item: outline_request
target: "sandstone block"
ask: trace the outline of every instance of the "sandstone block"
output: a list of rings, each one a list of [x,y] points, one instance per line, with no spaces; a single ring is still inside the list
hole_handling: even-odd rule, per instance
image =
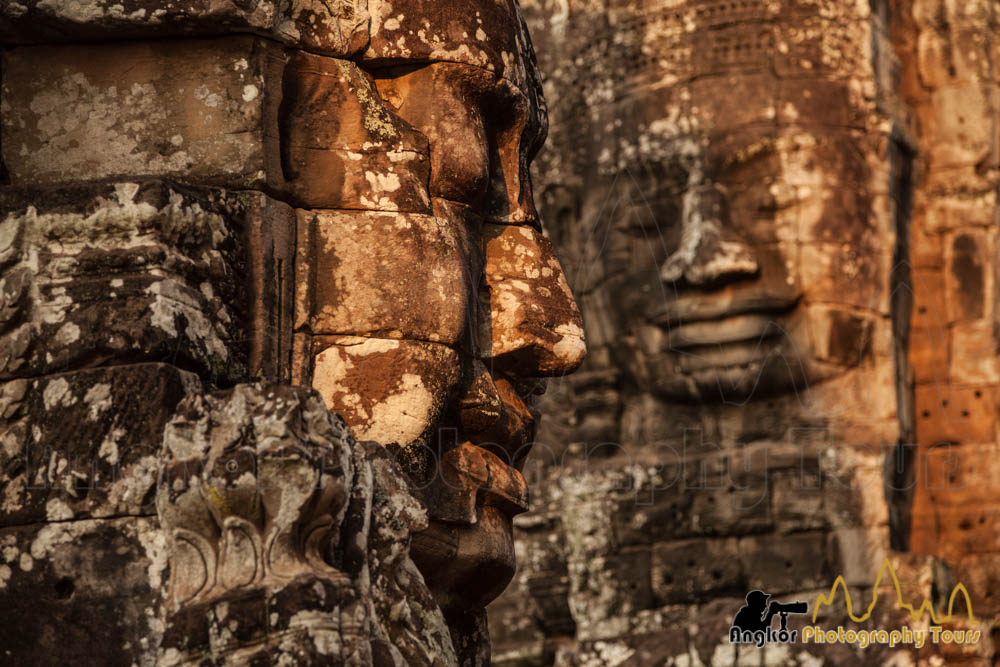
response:
[[[480,351],[485,359],[520,369],[524,375],[561,375],[576,369],[582,362],[586,352],[580,313],[549,241],[536,231],[527,227],[495,225],[487,224],[485,228],[485,276],[487,304],[482,304],[480,312],[489,315],[489,321],[480,324]]]
[[[991,227],[993,223],[993,214],[996,207],[996,197],[992,190],[986,193],[956,197],[935,197],[928,203],[924,220],[922,226],[928,234],[936,234],[955,230],[965,227]],[[941,253],[943,248],[939,245],[936,252]]]
[[[942,326],[928,329],[924,328],[912,329],[910,333],[910,346],[909,357],[916,384],[947,384],[949,376],[949,357],[951,346],[951,333]]]
[[[315,334],[366,335],[425,340],[455,345],[469,336],[469,325],[474,322],[481,256],[475,232],[460,219],[414,214],[349,211],[299,211],[296,314],[296,328],[306,327]]]
[[[155,662],[163,620],[158,610],[162,599],[161,588],[166,566],[163,538],[153,518],[130,517],[122,519],[88,520],[0,528],[0,638],[5,662],[13,664],[45,664],[80,661],[81,656],[100,656],[103,664],[123,666]]]
[[[247,227],[265,219],[269,227],[282,227],[282,207],[262,195],[190,188],[158,182],[122,182],[46,189],[6,189],[0,193],[3,258],[0,273],[4,305],[0,329],[0,378],[26,377],[126,359],[167,362],[191,366],[207,378],[224,381],[245,376],[251,337],[246,286],[257,269],[248,269]]]
[[[742,571],[737,538],[723,539],[703,539],[653,544],[651,560],[652,591],[657,605],[676,603],[690,603],[701,598],[714,597],[728,592],[737,594],[745,587],[745,575]]]
[[[534,66],[534,55],[530,50],[526,27],[519,6],[512,0],[502,0],[478,6],[476,12],[466,12],[464,6],[452,0],[445,2],[419,0],[404,7],[384,0],[369,0],[368,7],[372,18],[371,41],[364,55],[365,60],[383,61],[413,60],[435,62],[454,62],[479,67],[507,80],[516,86],[525,94],[540,94],[540,86]],[[414,33],[410,26],[436,26]]]
[[[816,358],[845,367],[854,367],[871,357],[873,349],[876,349],[875,334],[875,327],[877,323],[874,318],[843,307],[828,307],[815,305],[808,308],[808,313],[813,352]]]
[[[764,590],[771,594],[777,594],[819,588],[828,584],[832,579],[829,562],[830,558],[826,535],[821,532],[784,536],[768,535],[741,538],[739,546],[743,571],[747,573],[749,588]]]
[[[825,511],[825,499],[836,489],[831,489],[828,480],[824,489],[822,478],[813,467],[815,462],[803,459],[802,470],[797,472],[769,475],[771,490],[775,526],[778,533],[783,534],[828,528],[830,523]]]
[[[394,443],[404,446],[419,439],[427,443],[436,435],[429,432],[446,405],[450,392],[459,380],[460,364],[458,353],[444,345],[420,341],[349,337],[317,336],[312,343],[314,360],[312,386],[317,389],[330,410],[340,415],[359,439],[370,440],[384,445]]]
[[[938,89],[934,92],[933,116],[925,121],[933,133],[926,140],[929,171],[935,172],[939,183],[951,189],[957,179],[940,171],[958,167],[972,168],[981,162],[988,163],[996,132],[991,123],[992,94],[979,83],[965,86],[950,86]]]
[[[0,425],[0,467],[5,485],[0,505],[0,526],[128,515],[148,515],[153,510],[151,492],[156,484],[156,459],[162,432],[175,407],[185,395],[200,389],[196,376],[162,364],[135,364],[5,382],[0,388],[3,410]]]
[[[369,14],[364,0],[350,0],[333,5],[313,0],[242,2],[217,3],[210,0],[193,0],[185,2],[154,0],[123,0],[113,3],[103,0],[83,0],[79,2],[52,2],[45,0],[17,0],[0,5],[0,43],[10,44],[45,43],[116,38],[144,39],[251,31],[297,46],[334,56],[348,56],[367,46]]]
[[[376,84],[382,97],[393,106],[398,114],[427,137],[430,144],[430,195],[476,207],[482,205],[490,177],[490,143],[493,139],[491,128],[486,127],[491,104],[494,100],[495,78],[480,68],[452,63],[434,63],[418,69],[404,68],[379,72]]]
[[[393,64],[412,59],[436,64],[418,71],[380,69],[378,86],[391,99],[401,115],[430,136],[433,146],[432,187],[439,196],[461,197],[455,201],[469,203],[468,192],[485,195],[488,218],[495,222],[539,225],[533,201],[529,165],[544,140],[548,121],[534,60],[518,5],[512,0],[501,0],[479,8],[475,15],[461,11],[450,2],[411,2],[405,9],[380,0],[369,5],[373,15],[372,42],[364,57],[380,64]],[[409,21],[426,22],[443,28],[413,33]],[[485,194],[483,184],[486,165],[490,171]],[[446,182],[450,174],[456,177],[455,183]]]
[[[949,307],[948,302],[953,296],[948,293],[946,288],[944,271],[936,269],[916,269],[912,272],[913,306],[913,316],[912,325],[914,329],[923,329],[938,333],[942,336],[947,336],[947,331]]]
[[[953,504],[949,502],[949,492],[939,492],[930,493],[930,505],[928,509],[934,520],[922,522],[914,528],[912,540],[913,545],[927,551],[932,551],[945,562],[955,563],[964,557],[977,554],[994,554],[1000,551],[1000,537],[995,530],[984,529],[984,526],[994,526],[1000,519],[1000,506],[994,502],[971,505],[963,503]]]
[[[977,554],[962,558],[955,566],[955,578],[965,586],[969,592],[974,611],[978,616],[994,615],[1000,612],[1000,603],[997,599],[994,583],[1000,575],[1000,555],[995,554]],[[956,601],[956,615],[960,615],[965,611],[963,600],[959,597]]]
[[[281,50],[249,35],[219,40],[156,41],[85,46],[28,47],[5,52],[3,60],[3,157],[14,185],[121,177],[160,176],[185,177],[202,184],[220,184],[249,188],[266,184],[264,130],[269,115],[264,105],[278,102],[267,91],[279,84],[284,56]]]
[[[568,564],[570,587],[569,603],[578,624],[577,637],[584,639],[613,636],[608,630],[608,626],[627,627],[628,619],[640,610],[649,608],[652,602],[650,548],[643,546],[624,548],[604,555],[578,560],[570,558]]]
[[[950,361],[950,382],[972,385],[995,385],[1000,382],[1000,372],[993,335],[994,327],[990,320],[979,320],[972,322],[958,322],[952,327],[951,334]]]
[[[931,446],[941,443],[962,443],[975,444],[995,441],[996,404],[992,388],[985,386],[978,387],[947,384],[917,386],[915,395],[917,441]]]
[[[292,51],[280,82],[281,100],[276,119],[266,119],[268,129],[277,126],[279,136],[268,135],[267,176],[269,184],[287,193],[293,203],[313,208],[334,208],[424,212],[429,213],[427,139],[394,113],[383,101],[369,77],[352,62]]]
[[[992,255],[990,239],[982,230],[973,230],[965,229],[948,236],[945,240],[944,252],[948,268],[946,272],[946,287],[949,295],[948,306],[948,321],[974,320],[984,317],[991,296],[993,285],[993,272],[988,269],[990,262],[986,259]]]

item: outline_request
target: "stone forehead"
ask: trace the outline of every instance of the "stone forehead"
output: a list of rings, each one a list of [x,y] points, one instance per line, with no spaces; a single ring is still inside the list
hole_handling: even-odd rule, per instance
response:
[[[532,47],[520,8],[515,0],[492,0],[473,5],[455,0],[416,0],[403,3],[384,0],[369,0],[368,6],[371,14],[370,43],[362,59],[371,62],[452,62],[481,68],[491,72],[519,89],[533,105],[538,105],[541,95],[540,80]]]
[[[516,87],[533,101],[541,88],[524,20],[516,0],[490,0],[471,5],[453,0],[420,0],[404,2],[381,0],[262,0],[222,3],[206,0],[78,0],[59,2],[48,0],[20,0],[0,3],[0,44],[31,44],[76,41],[200,36],[249,32],[322,55],[370,61],[411,62],[454,62],[484,68]]]
[[[612,74],[638,86],[676,83],[710,74],[749,67],[765,67],[779,77],[793,77],[817,75],[851,78],[865,75],[871,56],[869,23],[873,20],[867,2],[835,0],[734,0],[730,1],[708,0],[609,0],[607,9],[598,13],[578,2],[572,4],[568,20],[577,30],[586,29],[592,38],[568,40],[576,44],[574,59],[578,65],[590,61],[619,62],[625,69]]]

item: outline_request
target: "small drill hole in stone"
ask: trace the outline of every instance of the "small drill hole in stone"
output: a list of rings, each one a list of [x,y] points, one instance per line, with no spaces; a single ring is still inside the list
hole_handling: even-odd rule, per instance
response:
[[[70,577],[63,577],[58,580],[55,585],[55,590],[56,594],[59,599],[67,599],[72,596],[75,590],[75,585]]]

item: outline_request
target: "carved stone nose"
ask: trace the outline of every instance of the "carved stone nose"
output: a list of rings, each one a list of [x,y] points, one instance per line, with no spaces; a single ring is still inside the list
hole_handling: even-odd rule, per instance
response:
[[[755,276],[760,272],[760,266],[750,247],[732,233],[731,229],[728,198],[725,188],[716,184],[706,184],[690,188],[685,193],[683,201],[681,242],[679,248],[667,258],[661,268],[660,277],[664,282],[677,283],[682,281],[695,286],[707,286],[730,282]]]

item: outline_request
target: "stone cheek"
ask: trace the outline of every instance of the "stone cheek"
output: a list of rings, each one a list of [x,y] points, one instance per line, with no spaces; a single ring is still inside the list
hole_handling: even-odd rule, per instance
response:
[[[306,327],[315,335],[362,335],[432,341],[452,346],[465,345],[476,306],[475,295],[481,262],[476,231],[459,218],[432,217],[428,215],[345,211],[299,211],[297,299],[296,304],[297,330]]]
[[[430,429],[437,423],[460,376],[460,359],[456,351],[443,345],[419,341],[323,336],[314,338],[315,365],[312,374],[314,386],[331,410],[343,416],[358,438],[374,441],[384,445],[393,443],[404,446],[418,440],[430,445],[437,436]]]
[[[515,368],[536,369],[536,375],[561,375],[576,369],[582,362],[586,352],[581,316],[551,245],[541,234],[527,227],[486,225],[484,232],[486,265],[485,274],[486,291],[480,297],[486,300],[479,311],[490,318],[479,326],[481,355],[486,359]]]

